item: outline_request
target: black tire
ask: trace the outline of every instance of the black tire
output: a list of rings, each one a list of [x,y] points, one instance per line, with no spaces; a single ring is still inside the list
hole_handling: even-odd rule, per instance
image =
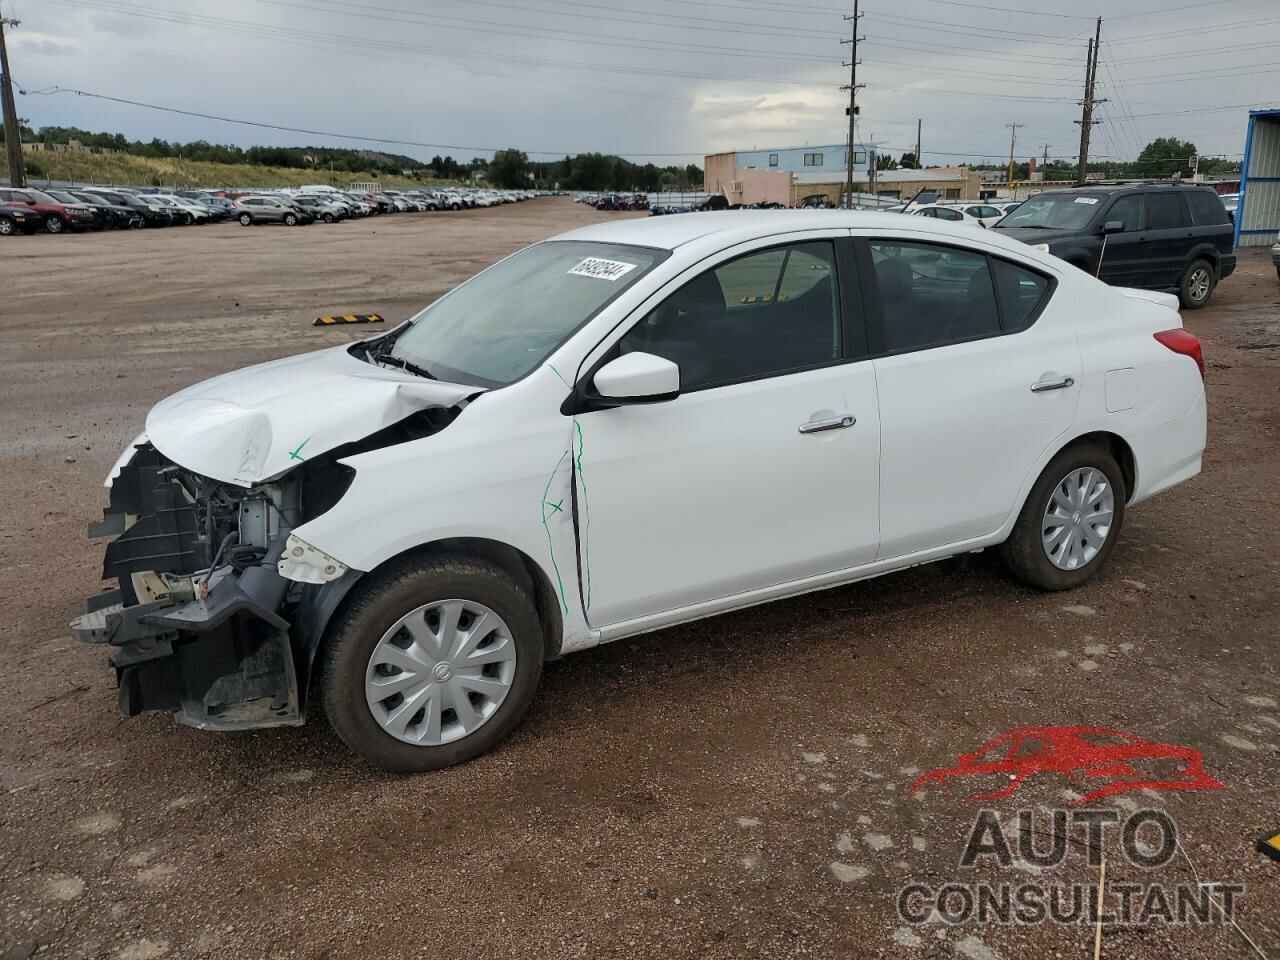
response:
[[[15,223],[11,218],[5,217],[0,217],[0,236],[11,236],[17,232]]]
[[[1009,537],[1000,547],[1001,556],[1014,576],[1025,583],[1043,590],[1058,591],[1078,587],[1094,576],[1105,564],[1116,544],[1123,523],[1128,492],[1122,471],[1108,447],[1095,443],[1077,443],[1061,451],[1045,468],[1031,490]],[[1094,556],[1082,566],[1072,570],[1059,569],[1047,556],[1041,538],[1042,522],[1056,488],[1075,470],[1090,467],[1100,470],[1110,483],[1114,501],[1113,518],[1105,540]]]
[[[322,215],[323,221],[328,224],[331,224],[335,222],[335,218],[333,214],[327,212]]]
[[[296,215],[292,213],[286,213],[284,216],[283,221],[286,226],[294,226],[298,224],[298,219]]]
[[[47,232],[51,234],[59,234],[65,231],[65,224],[58,216],[50,216],[45,219],[44,225]]]
[[[238,218],[240,225],[247,227],[253,224],[252,216],[248,213],[241,213]]]
[[[1216,272],[1210,262],[1202,258],[1198,258],[1190,263],[1184,272],[1179,287],[1179,298],[1183,309],[1199,309],[1209,302],[1217,281]]]
[[[491,562],[463,556],[411,558],[367,578],[329,628],[320,657],[320,699],[332,727],[345,744],[373,765],[392,772],[409,773],[433,770],[470,760],[490,750],[514,729],[529,707],[542,675],[544,644],[539,618],[529,592]],[[516,649],[516,669],[511,688],[495,713],[473,733],[439,746],[415,746],[396,739],[377,725],[365,697],[365,677],[369,659],[385,632],[400,618],[418,606],[445,599],[473,600],[487,606],[508,624]]]

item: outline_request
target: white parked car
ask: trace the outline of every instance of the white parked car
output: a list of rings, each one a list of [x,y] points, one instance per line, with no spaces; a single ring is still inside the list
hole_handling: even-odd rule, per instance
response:
[[[163,206],[171,210],[189,225],[208,222],[210,216],[208,208],[204,207],[184,198],[174,195],[154,194],[146,196],[145,201]]]
[[[125,712],[174,711],[182,722],[214,730],[296,724],[321,711],[355,752],[390,770],[422,771],[480,755],[513,729],[531,702],[545,660],[640,633],[996,546],[1017,578],[1047,591],[1076,587],[1097,573],[1113,550],[1128,508],[1199,473],[1207,423],[1199,341],[1183,330],[1175,296],[1109,287],[1054,257],[998,235],[898,215],[850,212],[737,211],[603,222],[525,248],[474,277],[395,329],[354,345],[339,345],[218,376],[160,401],[108,477],[110,505],[95,535],[111,536],[103,571],[118,587],[91,599],[73,634],[112,648]]]
[[[954,223],[967,223],[971,225],[986,227],[994,225],[1005,215],[998,207],[983,203],[970,203],[938,202],[916,206],[910,210],[912,214]]]

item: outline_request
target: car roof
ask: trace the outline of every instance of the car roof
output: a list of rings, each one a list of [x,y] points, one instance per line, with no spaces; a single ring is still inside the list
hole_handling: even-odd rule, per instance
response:
[[[935,234],[940,241],[961,239],[965,236],[982,239],[1025,253],[1027,247],[1017,241],[986,233],[957,235],[956,230],[980,229],[935,221],[924,217],[905,218],[900,214],[869,211],[827,210],[736,210],[717,212],[703,212],[609,221],[576,229],[549,239],[640,245],[672,250],[690,242],[715,235],[723,240],[723,246],[774,234],[816,229],[881,229],[896,233],[904,231],[920,234]]]

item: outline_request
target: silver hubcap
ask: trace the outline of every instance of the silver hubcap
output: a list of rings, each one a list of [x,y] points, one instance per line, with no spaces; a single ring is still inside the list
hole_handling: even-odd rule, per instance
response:
[[[449,599],[418,607],[399,619],[379,640],[368,662],[365,684],[366,699],[373,718],[386,733],[407,744],[433,746],[455,741],[474,732],[495,714],[512,688],[516,672],[516,652],[514,640],[505,622],[490,608],[470,600]]]
[[[1191,275],[1189,282],[1189,292],[1192,299],[1198,301],[1206,298],[1209,293],[1211,278],[1209,272],[1203,268],[1197,268]]]
[[[1096,468],[1084,467],[1072,471],[1055,486],[1045,511],[1042,524],[1042,545],[1048,559],[1060,570],[1077,570],[1089,564],[1099,552],[1109,536],[1114,515],[1114,494],[1105,474]]]

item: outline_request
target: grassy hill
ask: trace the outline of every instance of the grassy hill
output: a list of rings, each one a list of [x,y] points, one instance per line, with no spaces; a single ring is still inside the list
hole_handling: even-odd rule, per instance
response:
[[[379,181],[386,186],[420,186],[445,182],[396,176],[380,176],[371,172],[330,172],[326,169],[303,169],[242,164],[229,164],[168,158],[152,158],[121,154],[61,153],[26,154],[27,176],[30,185],[37,186],[46,180],[143,186],[188,187],[284,187],[327,182],[340,187],[355,182]],[[0,150],[0,178],[8,179],[7,163]]]

